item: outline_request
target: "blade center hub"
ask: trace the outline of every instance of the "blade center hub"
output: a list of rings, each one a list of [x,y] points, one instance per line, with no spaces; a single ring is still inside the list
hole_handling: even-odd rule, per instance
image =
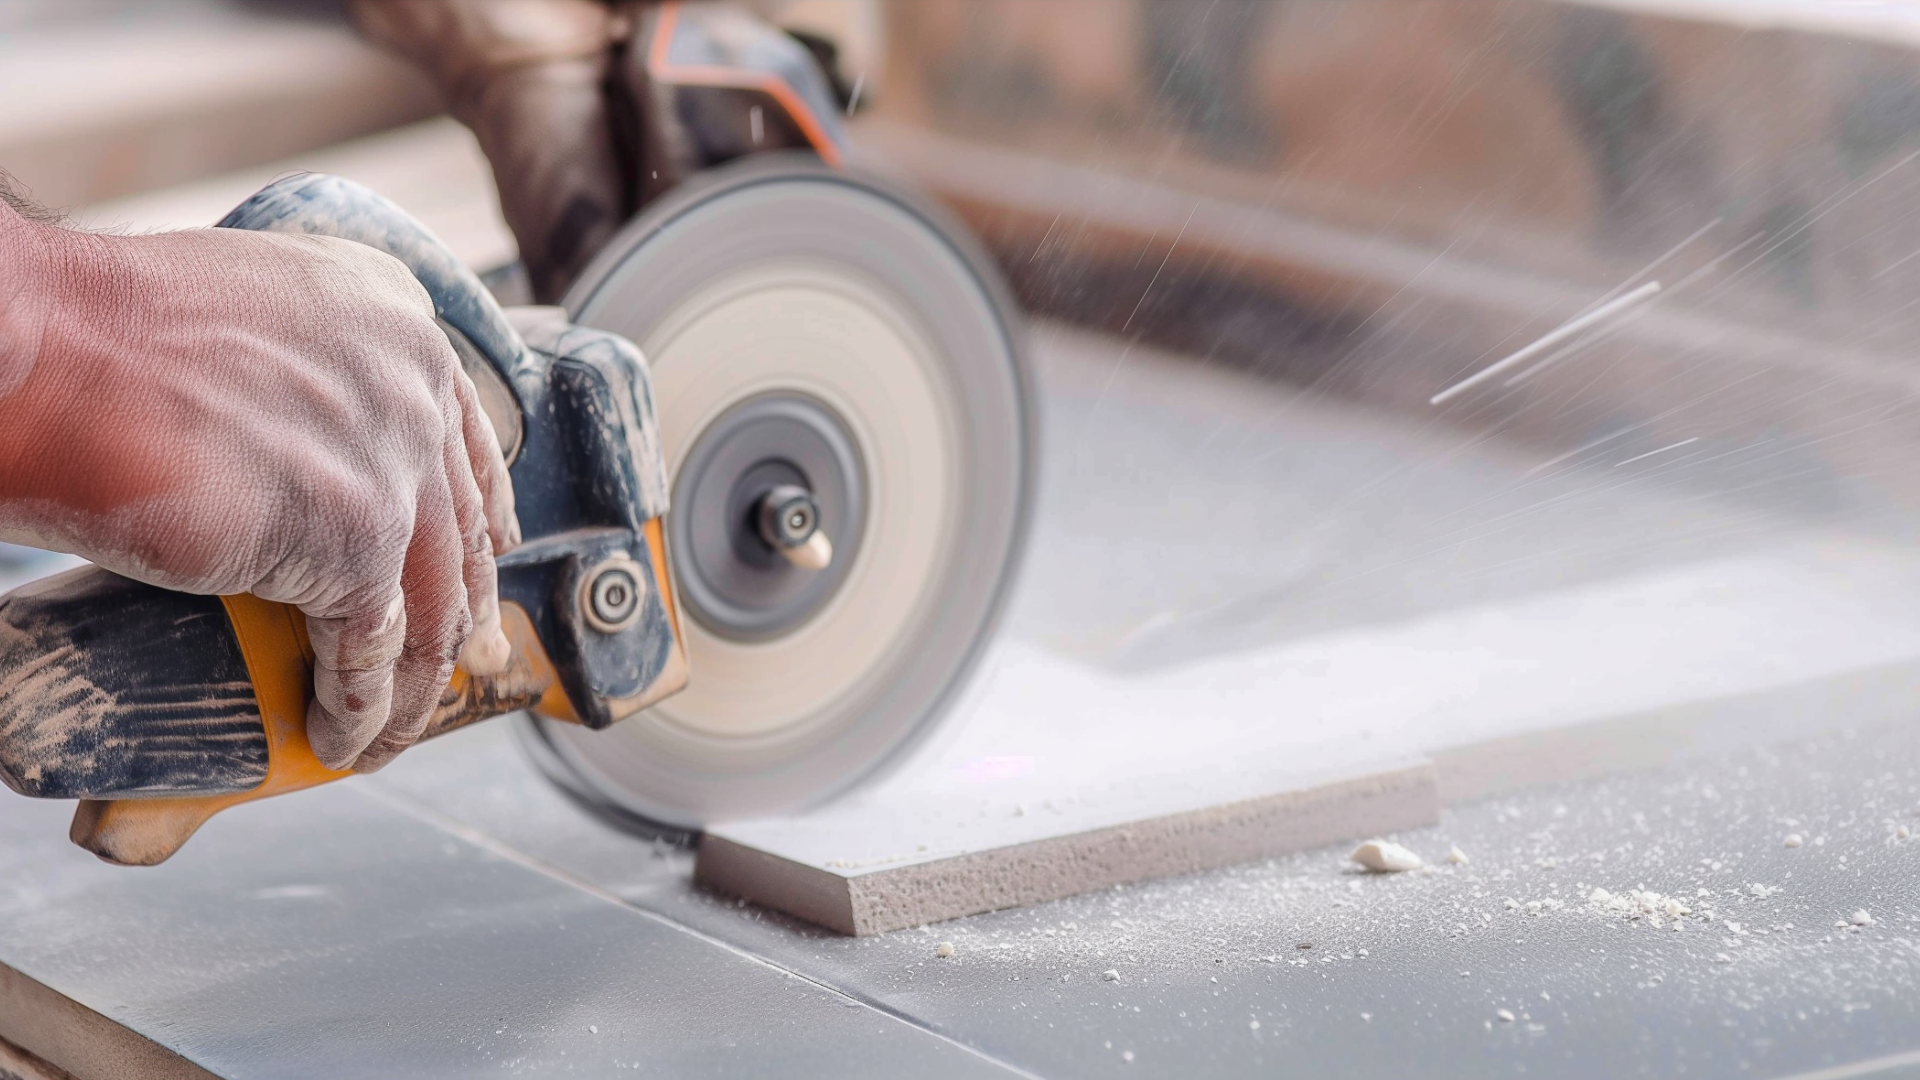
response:
[[[734,640],[757,641],[780,636],[807,621],[831,599],[853,566],[864,529],[868,498],[866,474],[855,441],[843,420],[821,401],[794,391],[760,395],[733,405],[707,426],[692,444],[676,479],[668,525],[683,602],[689,613],[712,632]]]

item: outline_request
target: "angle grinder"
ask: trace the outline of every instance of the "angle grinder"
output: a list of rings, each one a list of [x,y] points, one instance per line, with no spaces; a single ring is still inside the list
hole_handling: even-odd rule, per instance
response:
[[[673,143],[675,176],[578,277],[560,309],[505,310],[420,225],[372,192],[332,176],[291,176],[246,201],[222,225],[342,235],[395,253],[424,283],[507,451],[525,543],[499,560],[503,617],[515,658],[500,677],[453,676],[428,735],[522,710],[523,739],[541,769],[575,797],[631,827],[672,831],[815,806],[885,774],[934,734],[1000,610],[1025,533],[1034,437],[1016,315],[996,272],[944,214],[891,184],[840,167],[845,148],[827,82],[803,55],[755,48],[731,55],[665,4],[632,51],[661,131],[693,123],[703,138]],[[311,657],[298,611],[254,598],[174,594],[89,567],[33,583],[0,598],[0,780],[25,795],[82,800],[71,835],[110,862],[163,861],[218,809],[348,776],[321,767],[304,740]]]

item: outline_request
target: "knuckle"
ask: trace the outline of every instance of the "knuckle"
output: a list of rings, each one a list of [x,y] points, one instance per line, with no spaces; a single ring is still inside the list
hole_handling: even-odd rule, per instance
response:
[[[341,525],[338,537],[323,538],[338,543],[337,551],[344,576],[362,606],[385,602],[398,580],[404,560],[406,546],[413,530],[413,508],[404,496],[379,490],[372,485],[360,485],[341,507]]]
[[[484,517],[476,513],[465,516],[461,523],[462,544],[464,557],[468,562],[481,561],[491,565],[493,557],[493,550],[491,534],[488,523]]]

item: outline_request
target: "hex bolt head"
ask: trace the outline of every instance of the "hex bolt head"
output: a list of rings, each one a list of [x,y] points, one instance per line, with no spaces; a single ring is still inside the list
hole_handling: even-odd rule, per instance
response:
[[[626,556],[617,556],[597,567],[587,575],[584,591],[583,615],[590,626],[604,634],[617,633],[631,625],[638,618],[645,589],[639,566]]]

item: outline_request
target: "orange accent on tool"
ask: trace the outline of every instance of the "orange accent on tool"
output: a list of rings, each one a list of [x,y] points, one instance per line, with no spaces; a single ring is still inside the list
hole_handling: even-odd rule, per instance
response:
[[[648,72],[658,82],[758,91],[769,95],[794,120],[812,147],[827,164],[837,168],[843,164],[841,151],[814,113],[792,88],[776,76],[744,72],[728,68],[703,65],[677,65],[670,61],[669,54],[680,5],[679,0],[662,3],[648,59]]]
[[[320,763],[307,740],[306,723],[313,657],[303,617],[294,607],[245,595],[221,597],[247,668],[269,745],[266,780],[249,791],[202,797],[81,801],[69,832],[73,842],[110,862],[126,865],[155,865],[172,855],[213,815],[229,807],[330,782],[353,775],[350,770],[333,770]],[[458,667],[426,732],[427,737],[529,705],[556,719],[574,720],[574,710],[558,687],[558,676],[539,643],[528,614],[517,603],[501,603],[502,627],[514,648],[507,672],[478,681]]]
[[[672,586],[662,519],[655,518],[647,521],[643,526],[644,536],[651,558],[651,566],[655,584],[659,588],[672,630],[677,649],[685,639],[682,634],[678,608]]]

